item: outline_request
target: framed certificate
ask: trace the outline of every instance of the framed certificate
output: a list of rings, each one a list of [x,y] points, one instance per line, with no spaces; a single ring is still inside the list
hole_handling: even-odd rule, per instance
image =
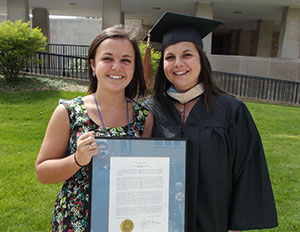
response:
[[[91,164],[90,202],[89,217],[89,231],[94,232],[147,232],[151,231],[162,232],[184,232],[185,204],[185,179],[186,159],[187,139],[181,139],[128,138],[97,137],[96,139],[98,146],[99,154],[93,157]]]

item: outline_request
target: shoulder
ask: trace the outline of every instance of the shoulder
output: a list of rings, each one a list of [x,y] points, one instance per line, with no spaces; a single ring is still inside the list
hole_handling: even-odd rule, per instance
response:
[[[75,98],[70,100],[62,99],[59,100],[59,104],[64,106],[68,112],[69,114],[75,111],[77,111],[81,108],[85,108],[85,106],[83,102],[83,100],[81,96],[79,96]]]
[[[143,105],[144,106],[148,108],[149,109],[150,109],[158,105],[160,105],[162,104],[153,97],[150,98],[146,100],[142,103]]]
[[[145,123],[146,119],[147,118],[149,114],[149,110],[144,106],[142,104],[131,99],[129,99],[126,101],[132,104],[132,107],[130,106],[128,106],[132,108],[132,109],[133,119],[134,123],[143,124]]]
[[[243,102],[231,95],[224,94],[222,95],[211,95],[216,105],[215,111],[211,112],[207,112],[205,105],[205,100],[203,96],[199,99],[199,102],[195,105],[196,109],[192,112],[194,121],[192,122],[196,125],[199,125],[207,127],[229,128],[235,120],[241,108],[244,104]]]
[[[76,98],[69,100],[60,101],[59,107],[64,108],[67,113],[67,115],[69,119],[69,123],[74,124],[75,126],[75,122],[79,119],[84,115],[86,114],[86,107],[81,96],[76,97]]]
[[[164,105],[158,101],[158,100],[153,97],[149,98],[151,99],[148,99],[141,104],[150,111],[153,112],[154,116],[156,114],[160,114],[161,112],[168,113],[170,109],[165,105]],[[171,102],[170,104],[172,104]]]
[[[134,112],[138,112],[146,116],[149,114],[149,109],[142,103],[141,103],[131,100],[132,101],[133,109]]]
[[[242,101],[231,95],[223,94],[225,95],[214,95],[214,99],[215,99],[217,104],[220,109],[232,110],[234,111],[239,108],[244,104]]]
[[[252,116],[245,103],[239,99],[233,96],[227,95],[220,95],[222,96],[217,96],[216,99],[218,106],[218,110],[217,114],[219,115],[223,115],[223,116],[229,124],[230,125],[235,124],[239,119],[243,118],[247,118],[252,120]]]
[[[83,98],[80,96],[77,97],[70,100],[64,99],[59,99],[59,104],[61,104],[67,108],[68,107],[70,107],[78,105],[83,103]]]
[[[59,130],[63,128],[69,128],[69,116],[68,111],[64,106],[63,104],[59,104],[54,111],[48,124],[48,128],[53,129],[54,127],[54,130]]]
[[[237,97],[230,95],[225,94],[227,95],[214,95],[214,98],[216,102],[217,106],[217,114],[222,114],[225,116],[232,118],[236,116],[236,115],[241,109],[246,108],[247,108],[244,102],[243,102],[239,99],[235,98]]]

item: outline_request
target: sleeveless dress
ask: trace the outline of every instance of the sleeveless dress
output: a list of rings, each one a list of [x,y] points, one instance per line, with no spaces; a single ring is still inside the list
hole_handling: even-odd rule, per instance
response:
[[[55,203],[51,225],[52,227],[51,231],[81,232],[87,230],[88,216],[89,192],[89,179],[90,173],[89,166],[87,166],[82,168],[70,178],[64,182],[63,186],[58,195]],[[106,136],[104,130],[97,125],[89,116],[81,96],[74,99],[66,103],[61,103],[64,105],[68,112],[70,124],[70,135],[67,153],[69,155],[77,151],[77,139],[83,134],[89,131],[94,131],[96,136]],[[133,120],[130,124],[130,132],[131,136],[138,137],[142,135],[146,119],[148,115],[148,110],[135,101],[132,101],[133,116]],[[106,127],[107,136],[116,136],[120,137],[124,136],[128,136],[128,124],[126,126],[115,128]]]

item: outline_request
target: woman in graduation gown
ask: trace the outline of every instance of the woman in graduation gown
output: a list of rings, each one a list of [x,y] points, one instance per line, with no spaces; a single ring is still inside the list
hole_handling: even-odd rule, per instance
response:
[[[162,43],[162,55],[155,80],[153,98],[147,101],[146,104],[154,114],[154,124],[152,132],[152,137],[188,138],[186,185],[185,232],[224,232],[230,230],[239,231],[244,230],[270,228],[278,225],[274,199],[265,157],[260,136],[253,120],[245,104],[234,97],[227,94],[213,82],[211,67],[207,57],[203,51],[202,39],[221,23],[214,20],[166,12],[159,20],[150,31],[152,41]]]

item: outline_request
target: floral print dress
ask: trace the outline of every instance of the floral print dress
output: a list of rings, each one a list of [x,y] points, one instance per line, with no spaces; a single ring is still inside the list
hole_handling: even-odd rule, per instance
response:
[[[64,182],[63,186],[58,195],[54,207],[52,222],[52,231],[80,232],[87,230],[88,216],[89,189],[90,173],[89,166],[87,166],[82,168],[70,178]],[[91,120],[87,112],[87,110],[81,97],[78,97],[68,102],[62,103],[68,112],[70,123],[70,136],[67,154],[69,155],[76,152],[77,144],[77,139],[84,133],[91,131],[95,131],[95,136],[105,136],[104,130]],[[132,101],[133,109],[133,120],[130,124],[130,132],[131,136],[138,137],[142,135],[146,119],[148,115],[148,110],[135,101]],[[128,136],[128,125],[116,128],[106,128],[107,136]]]

